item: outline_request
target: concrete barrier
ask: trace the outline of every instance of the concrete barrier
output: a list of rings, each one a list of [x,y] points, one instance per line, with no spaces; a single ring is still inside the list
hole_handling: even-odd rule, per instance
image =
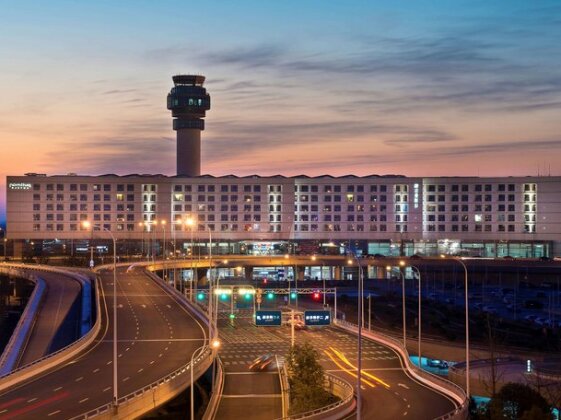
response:
[[[363,337],[370,338],[371,340],[379,342],[391,348],[399,354],[406,371],[412,378],[424,384],[454,401],[456,405],[455,409],[437,418],[438,420],[453,419],[467,419],[469,414],[469,400],[464,390],[456,384],[425,371],[410,362],[408,351],[403,347],[402,342],[392,337],[375,332],[371,332],[363,329],[362,332]],[[336,320],[336,326],[357,334],[358,328],[355,324],[340,320]]]
[[[220,401],[222,396],[224,384],[224,370],[222,362],[219,356],[216,360],[218,361],[217,366],[217,375],[215,379],[215,383],[214,388],[212,391],[212,395],[205,411],[202,418],[204,420],[211,420],[215,419]]]
[[[23,278],[33,282],[35,286],[27,304],[0,358],[0,377],[6,375],[12,371],[16,366],[21,357],[26,344],[32,332],[38,313],[39,308],[43,300],[46,288],[45,281],[39,277],[20,269],[14,268],[0,267],[0,273],[5,274],[11,277]]]
[[[99,316],[101,309],[99,296],[98,283],[95,281],[96,295],[96,312],[98,315],[92,328],[83,336],[78,340],[71,344],[59,350],[20,368],[13,371],[6,375],[0,377],[0,392],[10,387],[17,385],[19,382],[27,380],[71,359],[91,345],[101,329],[101,317]],[[62,272],[67,275],[72,276],[74,273],[58,269],[52,269],[42,266],[36,266],[30,267],[22,264],[13,268],[37,271]]]

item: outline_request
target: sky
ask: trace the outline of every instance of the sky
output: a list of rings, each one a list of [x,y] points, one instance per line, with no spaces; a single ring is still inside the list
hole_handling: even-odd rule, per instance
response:
[[[5,217],[5,176],[31,172],[52,174],[84,174],[175,173],[175,135],[165,101],[175,73],[204,74],[212,102],[202,137],[202,171],[216,176],[230,174],[290,175],[400,174],[408,176],[490,176],[561,175],[561,3],[557,1],[425,1],[341,0],[225,1],[77,0],[0,1],[0,223]]]

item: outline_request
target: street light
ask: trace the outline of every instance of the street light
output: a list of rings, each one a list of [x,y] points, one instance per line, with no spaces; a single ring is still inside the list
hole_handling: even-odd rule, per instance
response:
[[[422,332],[421,323],[421,319],[422,321],[421,314],[421,273],[417,266],[409,265],[409,267],[415,271],[417,275],[418,285],[418,349],[419,367],[422,368],[421,344],[421,330]],[[400,265],[405,265],[405,261],[400,261]]]
[[[116,272],[117,268],[116,263],[116,239],[111,231],[100,225],[99,226],[111,236],[113,243],[113,321],[114,325],[113,330],[113,405],[115,413],[118,411],[118,390],[117,349],[117,277]],[[89,221],[85,221],[81,224],[87,229],[91,227],[93,237],[94,226]]]
[[[193,292],[193,284],[195,275],[194,274],[194,269],[193,262],[194,254],[193,233],[194,228],[195,224],[195,221],[191,216],[184,221],[185,226],[188,226],[190,230],[191,248],[190,246],[191,252],[191,271],[190,292],[190,299],[192,302]]]
[[[358,332],[357,355],[357,390],[356,388],[357,396],[357,420],[361,420],[361,409],[362,405],[361,396],[361,380],[362,358],[362,316],[363,294],[363,283],[364,281],[363,270],[359,260],[353,252],[352,256],[356,261],[358,265],[359,270],[358,289],[358,311],[357,318]],[[347,263],[352,264],[352,260],[350,258]]]
[[[469,343],[469,310],[468,287],[468,272],[467,268],[465,264],[460,258],[454,257],[447,257],[441,253],[441,258],[446,259],[451,259],[461,264],[464,270],[465,296],[465,333],[466,347],[465,351],[466,355],[466,392],[468,399],[470,396],[470,366]]]
[[[406,347],[406,312],[405,289],[405,280],[404,275],[400,267],[399,269],[399,273],[402,280],[402,310],[403,332],[403,343],[405,349]],[[386,271],[391,272],[392,268],[390,265],[386,266]],[[404,262],[402,261],[401,260],[400,265],[402,268]]]

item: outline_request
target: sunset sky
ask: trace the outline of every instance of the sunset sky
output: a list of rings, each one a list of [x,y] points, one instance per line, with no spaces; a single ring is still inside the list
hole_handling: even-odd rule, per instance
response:
[[[171,76],[177,73],[201,73],[207,77],[206,86],[213,100],[203,135],[203,173],[240,175],[399,174],[410,176],[491,176],[561,174],[561,3],[557,1],[309,1],[148,1],[0,1],[0,194],[0,221],[4,220],[5,176],[33,172],[50,174],[175,173],[175,137],[165,97],[172,85]]]

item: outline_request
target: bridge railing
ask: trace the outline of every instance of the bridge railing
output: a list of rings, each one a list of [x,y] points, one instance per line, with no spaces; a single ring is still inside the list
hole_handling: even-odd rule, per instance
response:
[[[338,377],[329,373],[324,373],[324,389],[339,398],[339,400],[329,405],[305,412],[286,416],[279,420],[332,420],[344,418],[354,411],[356,407],[356,403],[353,386],[349,383]]]
[[[46,288],[44,280],[35,275],[23,272],[23,270],[11,268],[7,270],[1,267],[0,272],[6,273],[27,279],[35,284],[35,286],[26,306],[12,334],[8,343],[5,347],[0,358],[0,377],[10,373],[17,364],[22,355],[21,353],[25,346],[33,329],[33,326],[37,318],[39,306],[43,300]]]
[[[33,362],[14,370],[0,378],[0,392],[8,388],[54,367],[59,364],[63,363],[78,354],[91,344],[101,329],[101,308],[100,301],[97,297],[96,302],[97,317],[91,330],[79,339],[55,352],[36,360]],[[62,272],[67,275],[74,276],[73,272],[56,269],[51,270],[50,268],[42,266],[35,266],[31,267],[24,264],[14,264],[11,266],[20,269],[27,269],[35,271],[56,272]],[[98,282],[95,282],[95,287],[98,288]],[[97,296],[99,296],[99,290],[97,290]]]
[[[202,418],[204,420],[213,420],[216,416],[218,409],[219,404],[222,396],[224,385],[224,370],[222,362],[218,356],[217,361],[217,373],[215,379],[214,386],[212,391],[212,395]]]
[[[442,416],[435,418],[439,420],[452,419],[467,419],[469,412],[469,400],[464,390],[460,387],[452,382],[424,370],[415,365],[410,361],[408,352],[401,341],[387,335],[377,332],[365,330],[363,328],[362,334],[363,336],[382,343],[395,350],[401,357],[406,369],[414,378],[445,395],[451,398],[456,404],[456,408]],[[358,331],[358,325],[343,320],[337,319],[335,324],[354,333]]]
[[[190,380],[190,376],[191,362],[139,389],[119,398],[117,402],[119,417],[127,418],[132,417],[136,417],[135,413],[139,410],[135,408],[136,403],[141,403],[142,407],[140,411],[145,412],[147,407],[154,408],[161,404],[162,399],[167,400],[170,393],[175,392],[175,389],[182,388],[184,384]],[[111,418],[115,408],[113,403],[107,403],[73,418],[70,420],[86,419],[94,417]],[[198,356],[193,359],[193,364],[198,373],[206,371],[213,359],[213,352],[210,347],[204,346]]]

